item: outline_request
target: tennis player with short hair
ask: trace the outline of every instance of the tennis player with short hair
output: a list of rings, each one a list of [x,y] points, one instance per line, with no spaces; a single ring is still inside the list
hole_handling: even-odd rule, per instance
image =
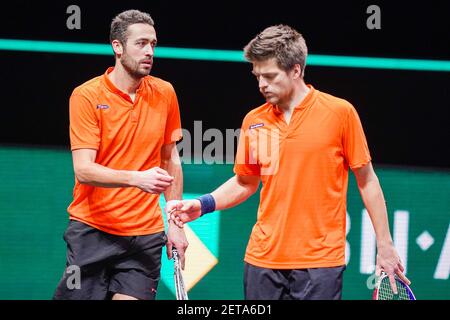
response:
[[[176,209],[171,216],[180,226],[214,210],[223,210],[237,205],[255,193],[262,182],[257,220],[250,237],[245,256],[244,289],[245,299],[341,299],[343,274],[345,267],[346,213],[346,199],[349,168],[354,172],[362,198],[371,218],[377,238],[377,272],[382,269],[390,275],[392,282],[395,274],[404,279],[402,264],[393,243],[389,229],[386,206],[380,185],[371,163],[371,158],[361,123],[355,109],[349,102],[318,90],[304,81],[307,47],[303,36],[288,25],[278,25],[267,28],[250,41],[244,50],[246,59],[253,64],[253,72],[266,103],[248,113],[244,119],[234,169],[235,175],[213,192],[197,199],[172,202],[165,208],[167,212]]]
[[[173,245],[177,249],[184,268],[184,251],[188,244],[183,230],[170,222],[166,238],[159,200],[160,194],[164,193],[166,200],[181,199],[183,181],[181,165],[175,142],[181,139],[181,126],[178,101],[171,83],[149,75],[153,64],[154,50],[157,40],[154,23],[149,14],[134,10],[128,10],[118,15],[112,20],[110,38],[115,57],[115,66],[107,70],[104,74],[85,83],[75,89],[70,98],[70,139],[76,180],[73,194],[74,198],[68,209],[70,221],[64,236],[67,246],[67,267],[79,266],[81,282],[79,286],[69,285],[71,273],[65,272],[54,294],[54,299],[154,299],[160,278],[162,247],[167,243],[167,252],[170,259]]]

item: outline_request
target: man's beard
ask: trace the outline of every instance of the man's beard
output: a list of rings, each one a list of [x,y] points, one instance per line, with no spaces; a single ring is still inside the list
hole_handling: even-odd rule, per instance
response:
[[[129,75],[135,79],[140,79],[150,74],[151,68],[143,70],[139,68],[140,64],[140,63],[136,61],[129,57],[129,55],[125,52],[124,52],[121,57],[120,61],[124,68],[128,73]]]

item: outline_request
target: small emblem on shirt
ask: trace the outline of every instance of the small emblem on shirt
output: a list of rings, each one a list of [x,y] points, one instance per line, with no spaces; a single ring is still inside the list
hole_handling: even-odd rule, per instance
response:
[[[253,129],[258,128],[264,126],[264,123],[260,123],[256,124],[250,125],[249,129]]]
[[[97,107],[97,109],[107,109],[110,107],[108,105],[98,104]]]

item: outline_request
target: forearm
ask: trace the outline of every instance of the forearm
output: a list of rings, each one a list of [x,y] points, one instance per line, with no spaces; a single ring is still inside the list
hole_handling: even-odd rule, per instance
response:
[[[134,179],[135,171],[119,170],[111,169],[96,163],[92,162],[75,168],[75,174],[78,181],[83,184],[86,184],[98,187],[114,188],[119,187],[131,187],[135,186]]]
[[[182,170],[181,161],[178,154],[175,149],[173,153],[169,159],[162,159],[161,167],[168,172],[168,174],[175,178],[174,179],[172,185],[165,190],[164,195],[166,202],[173,200],[181,200],[183,192],[183,175]],[[170,218],[168,222],[169,226],[169,230],[174,231],[172,230],[184,232],[184,230],[176,225]],[[172,237],[172,233],[168,232],[170,238]]]
[[[239,182],[235,175],[210,194],[214,197],[216,205],[216,210],[224,210],[235,206],[243,202],[256,192],[258,186],[247,184],[243,184]]]
[[[166,201],[173,200],[178,200],[182,199],[183,189],[183,178],[182,167],[178,157],[178,159],[173,160],[163,161],[161,167],[167,171],[174,179],[172,185],[165,190],[164,194]]]
[[[390,233],[386,205],[384,197],[378,178],[374,177],[363,186],[359,186],[360,191],[363,201],[371,219],[375,232],[378,245],[388,243],[388,244],[392,243],[392,239]]]

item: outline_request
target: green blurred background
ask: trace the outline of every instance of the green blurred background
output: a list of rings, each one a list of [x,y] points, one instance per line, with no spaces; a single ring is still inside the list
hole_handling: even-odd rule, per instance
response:
[[[217,143],[216,156],[236,154],[206,133],[224,133],[241,127],[242,120],[249,111],[264,102],[249,64],[217,59],[217,55],[186,58],[184,49],[230,50],[233,57],[258,33],[268,26],[282,23],[291,25],[304,35],[310,52],[304,80],[319,90],[348,100],[358,111],[387,201],[392,232],[418,299],[450,299],[450,241],[450,150],[449,146],[450,56],[448,17],[450,1],[433,1],[433,5],[416,5],[409,1],[376,1],[381,11],[381,29],[369,29],[367,23],[373,15],[368,11],[373,1],[278,1],[268,9],[258,1],[240,1],[238,5],[228,1],[189,1],[143,0],[109,1],[107,7],[100,1],[75,0],[45,1],[14,0],[2,2],[3,17],[0,21],[0,59],[3,63],[0,83],[3,90],[0,126],[0,299],[49,299],[64,270],[65,246],[62,236],[68,221],[66,209],[70,202],[74,180],[70,154],[68,100],[73,89],[86,81],[104,73],[114,62],[112,51],[107,51],[111,19],[121,11],[133,8],[150,13],[155,20],[158,42],[152,74],[172,83],[177,93],[183,127],[193,138],[194,148],[202,152],[207,142]],[[210,214],[189,225],[218,262],[189,292],[190,299],[242,299],[243,256],[251,229],[255,221],[258,198],[257,194],[246,202],[230,210]],[[375,251],[371,227],[351,173],[348,197],[348,267],[345,273],[344,299],[371,299],[371,293],[366,283],[373,270]],[[184,165],[186,198],[210,191],[233,175],[231,165]],[[164,258],[158,299],[174,299],[173,291],[172,262]],[[80,6],[81,29],[70,29],[67,24],[73,15],[67,10],[74,5]],[[80,54],[80,42],[102,49],[103,54]],[[366,64],[354,66],[361,57],[363,61],[385,61],[375,68]],[[162,47],[178,53],[171,58],[164,57]],[[56,53],[61,45],[71,47],[70,52]],[[438,71],[434,68],[420,69],[424,64],[439,66]],[[396,65],[408,65],[406,69],[392,68]],[[203,128],[197,134],[196,123]]]
[[[0,190],[0,299],[50,299],[64,269],[65,263],[65,245],[62,236],[68,221],[66,209],[70,202],[74,179],[70,152],[63,149],[11,147],[0,147],[0,179],[2,183]],[[407,276],[413,281],[412,288],[418,299],[450,299],[449,275],[450,269],[450,175],[449,171],[378,166],[374,164],[386,197],[392,234],[407,267]],[[208,223],[198,224],[192,228],[220,262],[188,292],[190,299],[243,299],[243,258],[248,238],[256,217],[256,211],[259,199],[258,195],[254,195],[249,200],[235,208],[216,214],[218,232],[208,232]],[[349,181],[348,204],[347,266],[344,283],[344,299],[371,299],[371,292],[366,284],[372,271],[374,254],[370,223],[368,229],[363,228],[365,213],[352,173]],[[192,165],[184,165],[185,192],[189,194],[202,194],[213,190],[233,174],[231,165]],[[171,263],[164,256],[162,278],[158,292],[158,299],[174,299],[171,273]]]

